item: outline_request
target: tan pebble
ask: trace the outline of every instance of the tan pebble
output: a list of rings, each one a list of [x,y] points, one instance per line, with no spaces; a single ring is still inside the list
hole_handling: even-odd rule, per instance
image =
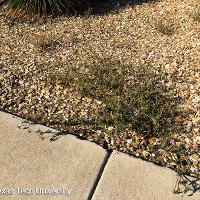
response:
[[[152,145],[156,142],[156,138],[150,138],[149,141],[150,145]]]
[[[111,132],[115,129],[113,128],[115,127],[111,126],[110,127],[109,126],[107,130]]]
[[[133,140],[132,139],[128,139],[127,142],[129,144],[131,144]]]
[[[170,157],[170,153],[169,152],[165,152],[164,154],[166,157]]]
[[[146,151],[142,151],[142,155],[145,157],[147,157],[149,154],[150,153]]]
[[[199,155],[197,154],[193,154],[191,155],[192,159],[198,160],[199,159]]]
[[[183,142],[181,142],[176,142],[176,144],[179,148],[182,143]]]
[[[193,166],[196,166],[200,163],[196,160],[194,160],[192,163]]]
[[[200,128],[194,128],[193,130],[195,131],[193,132],[200,133]],[[200,144],[200,141],[197,143]]]
[[[193,143],[192,146],[194,149],[198,147],[198,144],[197,143]]]

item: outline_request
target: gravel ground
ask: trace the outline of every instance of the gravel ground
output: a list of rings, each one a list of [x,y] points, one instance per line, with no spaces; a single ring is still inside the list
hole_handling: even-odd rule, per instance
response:
[[[135,132],[127,131],[115,135],[112,126],[105,132],[100,131],[89,133],[80,132],[79,134],[90,140],[101,144],[111,149],[117,148],[122,151],[174,168],[187,168],[191,174],[197,174],[200,167],[200,46],[200,24],[198,16],[200,7],[198,0],[163,0],[153,3],[146,3],[139,5],[127,6],[107,14],[84,17],[61,17],[54,19],[50,19],[45,23],[15,22],[0,12],[0,108],[28,119],[35,119],[42,123],[64,130],[66,129],[65,122],[71,118],[75,118],[77,113],[81,115],[92,115],[97,113],[101,106],[101,102],[81,97],[77,91],[70,90],[59,84],[52,84],[49,80],[55,77],[55,79],[66,70],[64,66],[68,65],[79,67],[96,62],[96,58],[110,58],[125,63],[136,65],[149,61],[157,66],[161,65],[165,67],[169,77],[168,86],[175,85],[178,92],[183,100],[181,106],[185,113],[185,129],[182,134],[176,135],[168,141],[168,145],[163,148],[161,139],[153,138],[146,140]]]

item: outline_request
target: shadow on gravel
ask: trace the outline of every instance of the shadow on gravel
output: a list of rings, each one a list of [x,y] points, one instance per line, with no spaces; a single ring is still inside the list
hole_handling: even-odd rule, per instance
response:
[[[102,15],[111,12],[118,12],[119,10],[120,9],[129,6],[133,6],[140,5],[144,3],[154,3],[159,0],[106,0],[100,1],[96,0],[92,0],[90,5],[91,13],[89,14],[96,15]]]

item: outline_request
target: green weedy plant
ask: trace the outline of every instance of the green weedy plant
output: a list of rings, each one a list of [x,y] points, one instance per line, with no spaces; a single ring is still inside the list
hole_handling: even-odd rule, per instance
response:
[[[194,13],[194,15],[192,17],[195,21],[200,22],[200,9],[198,12]]]
[[[89,4],[89,0],[4,0],[3,4],[4,4],[7,11],[11,16],[18,17],[29,17],[34,18],[45,17],[48,15],[54,15],[66,13],[82,11],[87,8]]]
[[[98,116],[95,120],[94,123],[100,126],[105,127],[113,126],[120,132],[126,129],[133,130],[145,136],[145,137],[156,136],[167,137],[172,132],[176,126],[175,120],[176,116],[176,103],[175,99],[163,82],[165,77],[161,70],[159,70],[150,64],[146,64],[141,66],[127,66],[109,61],[99,61],[99,64],[86,66],[84,73],[75,68],[69,67],[68,73],[59,75],[59,81],[67,87],[76,87],[81,93],[82,97],[87,97],[101,101],[105,106]]]

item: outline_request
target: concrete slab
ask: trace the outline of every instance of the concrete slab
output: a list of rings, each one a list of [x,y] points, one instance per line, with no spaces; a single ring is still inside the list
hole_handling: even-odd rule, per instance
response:
[[[22,124],[22,119],[14,117],[11,115],[0,111],[0,192],[0,199],[8,200],[11,199],[23,200],[24,199],[29,200],[48,199],[52,200],[57,199],[87,200],[89,195],[93,187],[104,160],[108,153],[101,147],[89,142],[80,140],[73,136],[69,135],[64,136],[57,140],[52,142],[47,139],[41,140],[36,132],[29,132],[28,130],[40,129],[45,130],[50,129],[43,126],[34,126],[27,129],[19,129],[18,126]],[[54,195],[44,195],[48,193],[48,189],[61,189],[54,192]],[[5,189],[11,189],[6,192],[11,194],[9,195],[5,195]],[[22,196],[21,189],[27,189]],[[42,192],[39,188],[45,189]]]
[[[189,196],[185,195],[182,198],[182,194],[174,194],[173,191],[177,180],[177,176],[175,172],[169,169],[160,167],[148,162],[137,159],[124,154],[114,151],[108,161],[94,194],[92,200],[200,200],[200,192],[196,192],[193,196]]]

